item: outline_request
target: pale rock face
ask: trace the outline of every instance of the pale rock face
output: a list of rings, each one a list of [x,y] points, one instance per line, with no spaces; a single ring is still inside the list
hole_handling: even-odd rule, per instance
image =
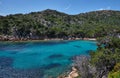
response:
[[[65,75],[62,76],[57,77],[59,78],[75,78],[79,76],[78,71],[75,67],[72,67],[72,70],[69,74],[68,72],[68,76],[63,76]]]
[[[107,78],[107,76],[103,76],[102,78]]]
[[[75,78],[79,76],[77,69],[74,67],[72,67],[72,71],[69,73],[68,77],[64,77],[67,78]]]

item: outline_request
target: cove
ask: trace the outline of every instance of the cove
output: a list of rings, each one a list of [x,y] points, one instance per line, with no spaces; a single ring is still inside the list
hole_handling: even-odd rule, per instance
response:
[[[0,42],[0,57],[1,57],[0,61],[0,65],[2,65],[4,70],[7,68],[11,68],[11,70],[15,70],[18,73],[26,74],[26,73],[22,73],[23,71],[25,72],[27,71],[28,76],[30,75],[28,74],[30,71],[32,75],[33,74],[31,78],[33,77],[38,78],[46,78],[51,77],[49,76],[55,77],[59,75],[64,71],[68,69],[70,64],[72,64],[72,57],[76,56],[77,55],[89,55],[89,51],[92,50],[96,50],[97,48],[96,43],[98,42],[94,41],[76,40],[74,41],[55,41],[37,42],[23,42],[17,43],[11,42],[5,43],[7,42]],[[43,73],[38,76],[38,75],[32,73],[32,72],[36,72],[34,71],[39,71],[41,73],[41,72]],[[13,74],[15,73],[9,72],[9,73]],[[19,76],[15,78],[21,78]],[[25,76],[28,78],[30,78],[29,77]],[[8,76],[11,77],[13,76]],[[10,59],[10,63],[9,61]],[[4,60],[4,64],[3,62]],[[6,69],[8,70],[10,69]],[[24,78],[24,76],[22,77]],[[7,64],[8,63],[10,64]]]

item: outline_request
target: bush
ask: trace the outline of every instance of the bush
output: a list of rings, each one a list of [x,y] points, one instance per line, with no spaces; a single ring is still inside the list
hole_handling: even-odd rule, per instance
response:
[[[108,78],[120,78],[120,63],[117,63],[114,68],[113,71],[110,72],[108,76]]]

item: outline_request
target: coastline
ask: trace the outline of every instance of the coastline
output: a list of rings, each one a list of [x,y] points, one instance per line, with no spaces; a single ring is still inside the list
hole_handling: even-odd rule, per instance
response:
[[[77,76],[79,76],[79,72],[75,70],[73,69],[75,68],[70,68],[73,70],[68,71],[68,74],[66,74],[66,78],[71,78],[72,77],[73,78]],[[34,40],[34,41],[38,42],[36,41],[49,41],[53,40],[54,41],[55,40],[59,41],[58,40],[60,41],[62,39],[46,39],[44,40]],[[81,40],[82,42],[83,39],[81,39],[77,38],[76,40],[78,40],[78,41]],[[88,40],[89,39],[85,39],[84,40]],[[75,41],[75,38],[74,40],[72,41]],[[68,39],[71,40],[73,39]],[[33,41],[33,40],[29,40],[32,41]],[[25,40],[24,42],[26,42]],[[63,78],[65,78],[64,76]],[[90,38],[90,40],[91,40],[91,39]],[[22,42],[22,41],[21,40],[21,42]],[[85,42],[86,42],[87,41],[85,41]],[[6,43],[7,43],[7,42],[6,41]],[[14,42],[13,41],[13,43],[14,43]],[[16,44],[16,43],[15,42],[15,44]],[[31,45],[31,44],[30,43],[30,45]],[[79,44],[78,43],[78,45],[79,45]],[[63,54],[63,56],[64,56],[64,55]],[[65,69],[65,71],[66,71],[66,70]],[[57,78],[57,77],[56,76],[56,78]]]
[[[98,39],[94,38],[71,38],[67,39],[59,38],[47,38],[43,39],[16,39],[10,40],[12,39],[4,40],[0,40],[0,42],[41,42],[54,41],[67,41],[78,40],[82,40],[95,41]]]

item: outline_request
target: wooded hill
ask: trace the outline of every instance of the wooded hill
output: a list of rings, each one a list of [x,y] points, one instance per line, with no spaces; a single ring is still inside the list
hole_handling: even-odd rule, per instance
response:
[[[39,12],[32,12],[28,14],[19,14],[3,16],[0,16],[0,35],[4,35],[12,36],[18,38],[28,38],[35,39],[52,38],[58,38],[79,37],[77,38],[81,37],[82,38],[87,37],[91,38],[92,37],[101,37],[109,34],[115,31],[119,32],[120,30],[120,11],[105,10],[99,11],[94,11],[85,13],[81,13],[77,15],[70,15],[54,10],[46,9],[48,10],[46,10]]]

